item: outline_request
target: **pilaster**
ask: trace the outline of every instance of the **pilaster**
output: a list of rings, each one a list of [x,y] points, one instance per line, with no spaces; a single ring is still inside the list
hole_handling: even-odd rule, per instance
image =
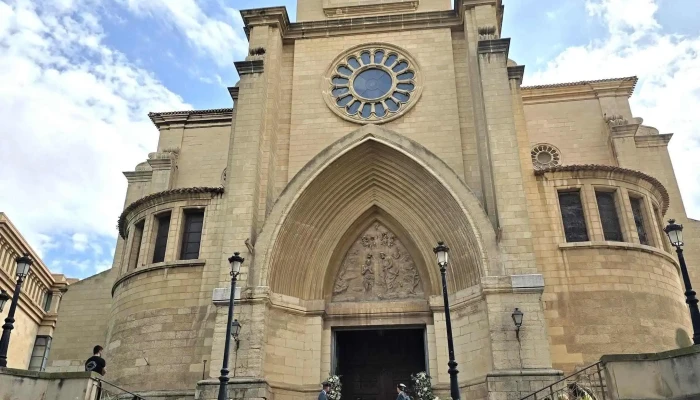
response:
[[[482,203],[493,225],[497,230],[499,225],[493,177],[491,154],[486,119],[482,83],[480,74],[477,49],[479,38],[479,25],[492,26],[494,18],[489,18],[488,6],[475,6],[471,4],[463,8],[463,26],[467,48],[467,60],[466,64],[473,110],[473,117],[476,134],[477,152],[479,160],[481,184]]]
[[[242,11],[251,48],[246,60],[234,63],[241,78],[237,87],[229,91],[235,102],[234,115],[227,170],[225,203],[217,217],[225,221],[221,228],[221,259],[208,268],[207,274],[217,278],[217,290],[229,287],[230,281],[228,257],[238,250],[245,259],[238,282],[241,292],[250,298],[256,295],[250,290],[256,284],[250,281],[255,264],[254,247],[257,234],[272,203],[270,187],[274,187],[274,178],[268,178],[268,172],[276,169],[275,147],[277,123],[276,118],[279,101],[279,65],[282,58],[282,31],[288,21],[283,8]],[[256,334],[246,334],[247,339],[237,352],[233,352],[229,361],[230,369],[237,368],[237,376],[262,377],[265,350],[266,310],[265,303],[254,302],[237,305],[236,316],[247,320],[248,328]],[[222,361],[224,341],[216,338],[225,332],[228,308],[224,305],[216,304],[217,311],[211,357],[212,375],[217,375]]]
[[[513,105],[512,94],[520,89],[517,84],[512,85],[507,68],[510,39],[479,40],[477,49],[487,134],[490,152],[496,208],[498,218],[503,264],[506,274],[527,273],[536,273],[535,257],[529,218],[527,200],[525,195],[527,178],[523,173],[522,159],[527,157],[525,150],[529,149],[527,142],[524,121],[520,121],[520,137],[516,131],[516,116],[517,107]],[[524,118],[520,114],[517,118]]]

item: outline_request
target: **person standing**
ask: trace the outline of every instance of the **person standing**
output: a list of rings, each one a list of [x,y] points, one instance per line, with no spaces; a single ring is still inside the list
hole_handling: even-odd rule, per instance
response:
[[[93,371],[98,373],[104,376],[106,372],[106,361],[101,357],[103,348],[102,346],[96,345],[93,349],[93,356],[87,359],[85,363],[85,371]]]
[[[318,400],[328,400],[328,395],[327,395],[330,389],[330,384],[327,382],[323,382],[322,385],[322,389],[320,393],[319,392]]]
[[[405,393],[406,387],[407,386],[401,383],[397,385],[397,391],[398,395],[397,400],[410,400],[410,397]]]

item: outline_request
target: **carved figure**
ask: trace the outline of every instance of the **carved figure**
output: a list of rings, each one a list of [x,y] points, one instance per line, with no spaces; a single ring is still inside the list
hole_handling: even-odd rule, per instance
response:
[[[374,284],[374,272],[372,268],[373,261],[372,258],[372,253],[368,254],[362,267],[363,282],[363,286],[366,292],[371,291]]]

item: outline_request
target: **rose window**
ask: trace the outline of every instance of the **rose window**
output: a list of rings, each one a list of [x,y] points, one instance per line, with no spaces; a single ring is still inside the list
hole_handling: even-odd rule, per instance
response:
[[[419,88],[416,63],[402,52],[392,46],[370,47],[363,46],[336,59],[326,77],[329,83],[329,90],[326,96],[326,101],[331,109],[344,118],[357,122],[385,122],[398,116],[411,107],[420,93]]]
[[[536,169],[541,169],[555,166],[560,165],[560,154],[558,149],[551,145],[547,144],[538,144],[533,147],[531,151],[531,157],[533,165]]]

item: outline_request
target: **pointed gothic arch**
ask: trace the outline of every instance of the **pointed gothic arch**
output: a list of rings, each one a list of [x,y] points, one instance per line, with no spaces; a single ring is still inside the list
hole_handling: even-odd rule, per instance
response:
[[[459,290],[478,284],[481,276],[496,274],[500,271],[495,233],[478,200],[457,175],[441,160],[422,146],[400,135],[374,125],[367,125],[345,136],[314,157],[290,182],[280,196],[264,225],[256,244],[256,257],[252,285],[269,286],[272,292],[309,300],[328,298],[330,282],[338,272],[338,249],[346,245],[352,227],[370,213],[379,210],[408,237],[402,238],[413,246],[414,260],[421,266],[426,294],[440,294],[440,280],[431,249],[437,240],[444,240],[451,248],[450,289]]]

